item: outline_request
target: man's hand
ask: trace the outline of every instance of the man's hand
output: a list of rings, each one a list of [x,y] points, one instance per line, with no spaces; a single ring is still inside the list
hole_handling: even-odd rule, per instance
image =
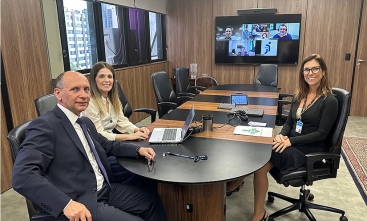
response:
[[[65,208],[63,211],[64,215],[71,221],[92,221],[92,217],[90,212],[84,205],[80,203],[75,201],[71,201]]]
[[[154,160],[154,158],[156,155],[153,149],[149,147],[142,147],[140,148],[139,149],[139,155],[143,156],[147,159],[152,160]]]

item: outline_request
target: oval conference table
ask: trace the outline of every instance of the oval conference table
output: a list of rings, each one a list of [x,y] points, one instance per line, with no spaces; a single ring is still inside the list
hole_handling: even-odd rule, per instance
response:
[[[202,221],[206,220],[225,221],[226,203],[225,197],[226,189],[226,182],[244,177],[256,171],[266,164],[270,158],[272,138],[238,135],[233,134],[234,126],[239,124],[239,120],[233,120],[224,126],[222,125],[228,122],[229,118],[227,114],[229,110],[217,108],[220,103],[229,102],[229,95],[242,93],[248,95],[248,105],[237,105],[237,107],[263,109],[265,114],[261,117],[249,117],[248,121],[241,121],[240,125],[247,126],[249,121],[266,122],[268,127],[274,128],[279,93],[277,88],[259,85],[228,84],[230,85],[220,85],[209,88],[156,121],[147,127],[151,130],[162,127],[182,127],[190,109],[194,104],[195,112],[194,121],[200,122],[203,114],[213,114],[214,130],[209,132],[201,132],[193,134],[180,144],[150,144],[146,141],[134,143],[144,146],[151,146],[156,152],[154,168],[149,172],[146,159],[117,158],[118,162],[128,170],[138,175],[158,181],[158,190],[169,221]],[[170,152],[189,156],[206,155],[209,159],[196,162],[191,159],[169,155],[164,157],[163,152]],[[196,125],[192,122],[191,126]]]

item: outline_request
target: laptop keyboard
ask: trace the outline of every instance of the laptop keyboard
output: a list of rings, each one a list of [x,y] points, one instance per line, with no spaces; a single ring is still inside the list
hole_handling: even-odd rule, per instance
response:
[[[165,129],[162,140],[175,140],[176,138],[177,129]]]

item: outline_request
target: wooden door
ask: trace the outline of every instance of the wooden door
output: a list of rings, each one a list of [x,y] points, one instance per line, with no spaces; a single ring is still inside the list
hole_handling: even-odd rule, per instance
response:
[[[356,63],[356,67],[353,82],[352,98],[351,113],[352,116],[367,116],[367,89],[366,85],[367,79],[367,24],[367,1],[364,1],[364,5],[363,7],[359,37],[357,50]],[[359,59],[365,61],[358,61]]]

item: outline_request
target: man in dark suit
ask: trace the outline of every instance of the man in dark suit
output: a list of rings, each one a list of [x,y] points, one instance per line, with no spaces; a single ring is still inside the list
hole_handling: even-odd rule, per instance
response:
[[[121,220],[137,221],[146,220],[163,221],[167,220],[163,207],[157,194],[147,192],[132,186],[115,183],[105,154],[126,157],[132,157],[143,156],[148,159],[154,160],[155,153],[152,148],[146,148],[117,141],[110,141],[98,133],[93,123],[87,118],[83,117],[79,118],[81,112],[87,108],[90,98],[88,78],[77,72],[65,72],[56,79],[56,86],[54,93],[58,100],[57,106],[51,111],[33,120],[28,126],[26,136],[14,164],[12,183],[14,189],[52,215],[57,216],[62,212],[71,220],[98,220],[103,221],[110,220],[114,221]]]

